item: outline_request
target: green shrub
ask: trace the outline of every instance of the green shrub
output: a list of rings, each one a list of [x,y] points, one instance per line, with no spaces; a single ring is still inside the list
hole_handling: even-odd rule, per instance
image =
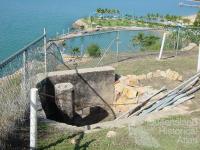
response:
[[[159,50],[160,44],[160,37],[154,35],[148,34],[150,35],[145,35],[145,34],[141,32],[142,33],[138,33],[138,35],[137,35],[132,38],[132,42],[134,46],[139,46],[141,50]]]
[[[194,24],[194,26],[199,27],[200,27],[200,10],[197,14]]]
[[[96,57],[100,56],[101,54],[101,52],[100,47],[96,44],[92,44],[87,47],[87,51],[89,55],[89,56]]]
[[[70,50],[72,55],[75,56],[79,54],[80,53],[80,49],[77,47],[74,48]]]

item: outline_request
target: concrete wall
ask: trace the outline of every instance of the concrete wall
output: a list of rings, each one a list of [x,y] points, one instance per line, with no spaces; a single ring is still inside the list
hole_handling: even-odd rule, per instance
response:
[[[68,82],[72,84],[74,87],[75,97],[75,101],[76,105],[83,102],[84,103],[90,103],[94,104],[97,103],[101,103],[102,105],[102,99],[109,103],[109,104],[113,102],[114,98],[114,84],[115,80],[114,69],[115,68],[108,66],[104,67],[88,68],[83,69],[79,69],[77,74],[75,70],[71,70],[52,72],[48,73],[48,78],[54,85],[60,83],[64,83]]]
[[[42,86],[40,91],[44,92],[48,95],[52,95],[50,96],[44,96],[40,95],[41,100],[42,104],[47,116],[49,119],[54,118],[56,117],[54,116],[60,116],[57,121],[63,121],[63,118],[69,118],[68,116],[64,116],[56,105],[55,102],[55,98],[51,98],[55,96],[55,85],[62,83],[70,83],[73,85],[74,93],[74,98],[75,110],[81,109],[86,107],[89,106],[100,106],[104,109],[110,113],[111,112],[110,108],[104,103],[111,104],[112,104],[114,100],[114,85],[115,79],[114,68],[109,66],[105,67],[88,68],[82,69],[78,69],[78,73],[74,70],[67,70],[63,71],[49,72],[46,81],[42,80],[41,81],[42,77],[38,76],[38,78],[42,84],[38,84],[38,85]]]

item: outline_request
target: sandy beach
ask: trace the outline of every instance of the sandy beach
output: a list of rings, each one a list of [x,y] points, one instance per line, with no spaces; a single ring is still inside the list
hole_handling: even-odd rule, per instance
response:
[[[192,24],[193,24],[197,15],[198,14],[191,14],[193,15],[185,16],[182,18],[189,19],[191,23]]]

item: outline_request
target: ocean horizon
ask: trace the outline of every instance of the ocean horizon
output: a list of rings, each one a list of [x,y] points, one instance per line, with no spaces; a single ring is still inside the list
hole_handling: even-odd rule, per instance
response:
[[[113,0],[83,0],[69,1],[61,0],[57,1],[49,0],[45,0],[41,1],[37,0],[32,1],[20,0],[11,1],[11,0],[1,0],[0,11],[0,34],[1,32],[0,41],[0,62],[4,60],[11,55],[39,36],[43,34],[43,28],[46,28],[48,37],[52,37],[67,31],[67,28],[71,27],[72,23],[76,21],[77,19],[88,16],[94,12],[98,8],[114,8],[119,9],[122,13],[140,16],[145,15],[148,13],[159,13],[163,15],[166,14],[180,15],[184,16],[194,14],[199,10],[197,8],[183,7],[178,7],[179,0],[134,0],[129,0],[117,2]]]

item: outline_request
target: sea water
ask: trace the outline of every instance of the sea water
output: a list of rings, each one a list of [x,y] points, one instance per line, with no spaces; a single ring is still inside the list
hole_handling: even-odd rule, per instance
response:
[[[47,31],[49,37],[55,36],[56,34],[60,34],[64,32],[67,32],[67,28],[71,26],[73,22],[80,18],[89,16],[91,14],[98,8],[116,8],[120,10],[123,14],[128,14],[141,16],[150,13],[170,14],[179,15],[190,15],[195,13],[199,10],[195,8],[185,7],[179,7],[178,4],[181,0],[30,0],[0,0],[0,62],[17,51],[19,49],[39,36],[43,33],[43,28],[45,27]],[[108,41],[102,41],[106,46]],[[115,35],[111,35],[111,39]]]

